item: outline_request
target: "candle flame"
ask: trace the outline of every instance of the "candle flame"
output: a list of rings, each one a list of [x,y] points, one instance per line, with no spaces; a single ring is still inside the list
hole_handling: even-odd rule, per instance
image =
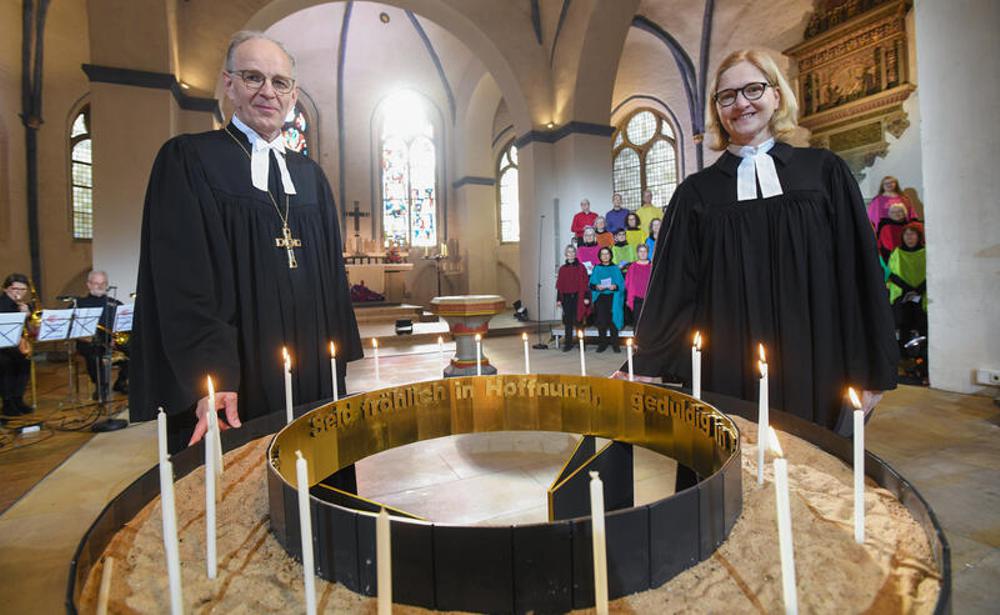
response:
[[[303,459],[303,456],[301,450],[296,450],[295,453],[297,459]]]
[[[862,403],[853,387],[849,387],[848,391],[848,395],[850,399],[851,403],[855,410],[859,410],[862,409]]]
[[[766,367],[766,363],[761,361],[758,361],[758,367],[761,378],[764,375]]]
[[[286,369],[290,367],[291,362],[289,353],[288,352],[286,347],[283,347],[282,350],[283,359]]]
[[[372,338],[372,344],[373,348],[378,348],[378,342],[377,338]]]
[[[626,338],[626,345],[630,347],[633,346],[633,340],[630,336],[629,338]]]
[[[522,336],[521,337],[523,341],[527,342],[528,340],[528,335],[526,332],[522,332]]]
[[[776,432],[774,428],[769,426],[767,432],[768,442],[766,443],[768,447],[773,453],[779,457],[784,457],[783,452]]]
[[[481,334],[476,333],[475,338],[476,342],[481,342],[482,338]]]
[[[336,353],[335,344],[332,340],[329,345],[331,357],[336,357]]]
[[[207,375],[207,381],[208,393],[210,397],[214,397],[214,385],[212,377]],[[163,411],[161,407],[160,409],[161,413]]]
[[[762,343],[759,343],[758,346],[760,361],[761,363],[765,363],[766,365],[766,358],[765,351],[764,347]]]
[[[443,342],[443,338],[442,336],[438,336],[437,340],[438,344],[442,344]]]
[[[702,342],[700,331],[696,331],[694,337],[694,347],[699,351],[701,350]]]

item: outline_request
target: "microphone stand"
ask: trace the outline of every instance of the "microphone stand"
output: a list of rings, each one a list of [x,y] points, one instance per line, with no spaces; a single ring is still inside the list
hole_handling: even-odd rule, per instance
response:
[[[541,214],[538,235],[538,245],[539,253],[538,258],[536,296],[536,325],[537,343],[532,346],[532,348],[541,350],[548,349],[548,344],[542,341],[541,304],[541,292],[542,288],[541,275],[542,268],[541,261],[542,239],[545,214]]]

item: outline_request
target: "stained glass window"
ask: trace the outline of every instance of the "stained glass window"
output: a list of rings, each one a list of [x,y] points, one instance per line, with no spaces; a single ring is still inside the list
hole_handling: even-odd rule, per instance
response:
[[[653,204],[662,207],[667,205],[678,183],[677,147],[673,128],[662,114],[650,109],[639,109],[630,114],[616,130],[613,141],[613,183],[614,191],[622,194],[625,207],[634,210],[642,204],[642,192],[647,189],[653,192]]]
[[[309,124],[301,105],[296,104],[289,113],[282,128],[282,133],[285,143],[285,147],[301,153],[306,156],[309,156],[307,136]]]
[[[93,236],[93,214],[92,143],[89,127],[89,104],[78,113],[74,120],[70,133],[70,167],[72,199],[71,224],[74,239],[90,240]]]
[[[502,152],[498,166],[498,198],[501,242],[519,242],[519,192],[517,158],[517,149],[512,141]]]
[[[382,121],[382,147],[381,166],[382,170],[383,228],[384,243],[405,246],[435,246],[437,242],[437,192],[436,151],[433,126],[427,118],[422,100],[415,95],[404,92],[393,96],[383,104]]]

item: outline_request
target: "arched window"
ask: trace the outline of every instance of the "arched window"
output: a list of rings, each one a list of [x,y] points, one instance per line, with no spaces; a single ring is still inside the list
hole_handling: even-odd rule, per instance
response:
[[[652,109],[642,108],[631,113],[615,131],[613,142],[613,179],[614,191],[621,193],[627,209],[637,209],[641,204],[642,192],[647,189],[653,191],[653,204],[662,207],[667,205],[678,183],[677,147],[673,129],[665,117]]]
[[[77,114],[71,126],[70,135],[70,153],[72,204],[72,230],[74,239],[90,240],[93,236],[93,204],[92,157],[90,125],[90,108],[87,104]]]
[[[405,246],[435,246],[437,242],[437,195],[436,148],[433,125],[429,119],[425,103],[417,94],[402,92],[393,95],[383,103],[381,115],[381,178],[383,206],[382,215],[384,243]]]
[[[499,218],[500,222],[500,238],[502,243],[519,242],[519,191],[517,157],[518,151],[512,140],[504,149],[499,159],[497,177]]]
[[[307,136],[310,126],[305,113],[301,105],[297,103],[290,112],[282,128],[282,132],[285,143],[285,147],[291,149],[304,155],[309,156]]]

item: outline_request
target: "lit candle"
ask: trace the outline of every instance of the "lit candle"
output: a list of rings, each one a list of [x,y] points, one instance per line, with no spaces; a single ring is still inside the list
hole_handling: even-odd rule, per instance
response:
[[[158,407],[157,424],[158,446],[159,458],[161,462],[169,457],[167,439],[167,417],[162,407]]]
[[[586,376],[585,344],[584,339],[584,332],[582,329],[577,331],[577,335],[579,340],[579,346],[580,366],[581,376]]]
[[[447,243],[442,243],[441,246],[441,256],[447,258],[448,256],[448,247]]]
[[[854,425],[853,440],[854,501],[854,518],[855,542],[862,545],[865,541],[864,472],[864,449],[864,413],[860,399],[853,388],[848,389],[850,400],[854,408],[853,415]]]
[[[692,396],[697,399],[701,400],[701,353],[702,339],[699,331],[695,331],[694,342],[691,350],[692,354]]]
[[[797,613],[797,598],[795,569],[789,493],[787,461],[783,457],[776,433],[769,427],[770,437],[770,444],[777,457],[773,462],[775,491],[781,563],[783,600],[786,614],[792,615]]]
[[[439,335],[437,339],[439,355],[439,360],[443,363],[445,359],[443,341],[443,337]]]
[[[337,373],[336,356],[335,344],[332,340],[330,343],[330,348],[331,360],[330,358],[331,368],[332,383],[333,401],[339,401],[339,389]]]
[[[102,575],[100,583],[96,611],[96,615],[107,615],[108,609],[108,603],[110,598],[111,582],[113,574],[114,560],[113,556],[108,555],[104,560]]]
[[[757,481],[759,485],[763,485],[764,477],[765,451],[768,445],[767,441],[769,422],[768,407],[769,403],[768,396],[768,369],[763,345],[759,343],[759,356],[758,367],[760,371],[758,415],[758,470]]]
[[[293,418],[293,402],[292,391],[291,364],[290,355],[284,346],[282,349],[284,365],[284,380],[285,394],[286,416],[286,423],[292,422]]]
[[[166,456],[160,459],[159,471],[161,499],[161,510],[164,546],[167,564],[171,605],[171,614],[179,615],[183,612],[182,591],[180,568],[174,486],[172,463]]]
[[[214,382],[210,376],[207,377],[208,399],[207,428],[206,438],[210,438],[214,440],[215,463],[214,468],[217,479],[220,479],[224,468],[221,440],[221,435],[218,424],[218,419],[217,408],[215,402],[215,393]]]
[[[603,484],[597,471],[590,471],[591,480],[590,487],[594,573],[595,608],[598,615],[608,615],[608,595],[605,514],[603,496]]]
[[[524,368],[525,374],[531,374],[530,365],[530,360],[529,349],[528,336],[526,332],[523,332],[522,334],[524,361]]]
[[[372,338],[372,343],[374,355],[375,373],[375,377],[377,385],[381,383],[380,372],[379,347],[377,338]]]
[[[476,375],[481,377],[482,373],[482,337],[478,332],[475,336],[476,348]]]
[[[633,338],[629,336],[626,340],[627,357],[628,373],[628,377],[629,381],[634,381],[633,356]]]
[[[392,586],[391,563],[391,543],[390,518],[384,506],[380,511],[376,519],[377,585],[378,615],[389,615],[392,611]]]
[[[212,427],[210,426],[205,438],[205,461],[204,465],[205,483],[205,516],[206,538],[206,564],[208,578],[215,579],[217,575],[216,544],[216,441],[212,433]],[[211,386],[211,378],[209,395],[210,403],[209,425],[211,425],[212,419],[214,392]]]
[[[302,557],[306,604],[306,612],[310,615],[315,615],[317,611],[315,580],[315,569],[313,557],[313,544],[310,509],[308,468],[307,463],[300,450],[296,450],[296,467],[297,489]]]

